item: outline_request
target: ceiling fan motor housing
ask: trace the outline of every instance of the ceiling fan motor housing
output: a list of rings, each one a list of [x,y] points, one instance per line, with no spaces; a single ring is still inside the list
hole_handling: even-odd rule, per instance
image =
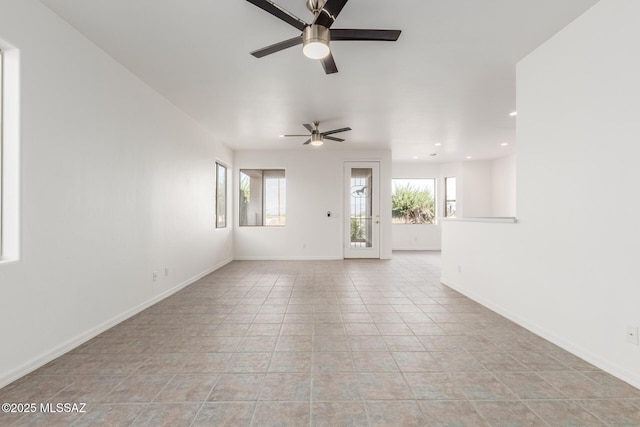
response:
[[[321,134],[316,131],[314,131],[311,136],[311,145],[318,146],[322,145],[323,143],[323,138]]]
[[[303,50],[305,55],[313,59],[320,59],[328,55],[330,51],[329,45],[330,39],[330,30],[322,25],[317,25],[313,24],[306,27],[303,32]]]

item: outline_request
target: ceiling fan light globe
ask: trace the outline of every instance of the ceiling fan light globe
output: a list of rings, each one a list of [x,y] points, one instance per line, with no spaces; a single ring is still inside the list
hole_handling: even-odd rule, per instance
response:
[[[311,145],[315,146],[319,146],[323,145],[323,140],[319,139],[321,140],[316,140],[311,142]]]
[[[317,60],[325,58],[330,52],[329,46],[319,41],[314,42],[310,42],[306,44],[303,48],[303,52],[305,56],[311,59],[315,59]]]

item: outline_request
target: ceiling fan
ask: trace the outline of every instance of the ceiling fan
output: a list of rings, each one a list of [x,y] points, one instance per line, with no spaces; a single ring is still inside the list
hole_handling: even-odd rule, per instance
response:
[[[341,142],[346,141],[340,138],[329,136],[333,134],[353,130],[349,127],[341,128],[328,131],[324,132],[320,132],[318,128],[319,126],[319,122],[314,120],[313,125],[309,124],[302,124],[306,129],[312,133],[309,135],[279,135],[282,137],[293,137],[310,136],[310,138],[302,144],[305,145],[310,144],[315,146],[319,146],[323,145],[323,139],[326,139]]]
[[[326,74],[338,73],[338,70],[329,46],[330,41],[396,41],[400,34],[401,30],[359,29],[330,29],[336,19],[348,0],[307,0],[306,4],[308,9],[315,15],[312,23],[308,24],[276,4],[269,0],[246,0],[301,31],[301,35],[263,48],[252,52],[251,55],[259,58],[303,43],[303,52],[308,58],[321,60],[324,69]]]

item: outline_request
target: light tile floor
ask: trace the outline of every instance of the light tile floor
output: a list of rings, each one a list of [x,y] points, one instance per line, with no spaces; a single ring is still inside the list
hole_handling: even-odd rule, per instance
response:
[[[640,426],[640,391],[615,378],[440,284],[438,252],[397,252],[392,260],[367,260],[271,262],[233,262],[1,390],[0,402],[31,403],[86,403],[86,413],[48,413],[0,414],[0,425],[147,426],[497,426]]]

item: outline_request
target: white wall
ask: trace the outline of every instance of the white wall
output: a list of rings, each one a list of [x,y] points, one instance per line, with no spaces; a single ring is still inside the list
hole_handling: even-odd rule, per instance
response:
[[[0,2],[0,43],[20,49],[21,85],[21,252],[19,261],[0,263],[0,387],[94,335],[200,275],[228,262],[232,256],[232,220],[228,229],[215,231],[214,190],[216,158],[232,166],[232,152],[209,136],[190,119],[35,0],[8,0]],[[152,282],[152,270],[161,273],[157,282]],[[164,276],[164,266],[169,267],[169,277]]]
[[[237,181],[240,169],[286,169],[286,227],[234,227],[234,259],[343,259],[343,236],[345,216],[343,194],[344,161],[380,161],[380,258],[391,258],[391,151],[334,151],[311,147],[304,147],[296,150],[270,151],[239,151],[234,153],[234,206],[237,206],[239,189]],[[332,211],[332,217],[327,217],[327,211]]]
[[[492,169],[492,163],[489,159],[482,161],[467,161],[462,164],[462,170],[461,179],[457,183],[457,191],[461,200],[463,200],[463,205],[458,211],[458,217],[488,217],[493,216],[492,208],[493,192]]]
[[[640,388],[640,347],[626,343],[626,325],[640,326],[640,290],[637,267],[640,256],[640,229],[636,220],[640,204],[635,196],[640,180],[638,130],[640,111],[640,57],[638,53],[640,2],[633,0],[603,0],[519,63],[517,70],[518,143],[517,148],[517,200],[518,225],[450,222],[443,225],[443,263],[442,280],[598,366]]]
[[[392,250],[441,250],[441,224],[392,224]]]
[[[492,216],[501,217],[516,217],[516,165],[515,154],[492,160]]]

